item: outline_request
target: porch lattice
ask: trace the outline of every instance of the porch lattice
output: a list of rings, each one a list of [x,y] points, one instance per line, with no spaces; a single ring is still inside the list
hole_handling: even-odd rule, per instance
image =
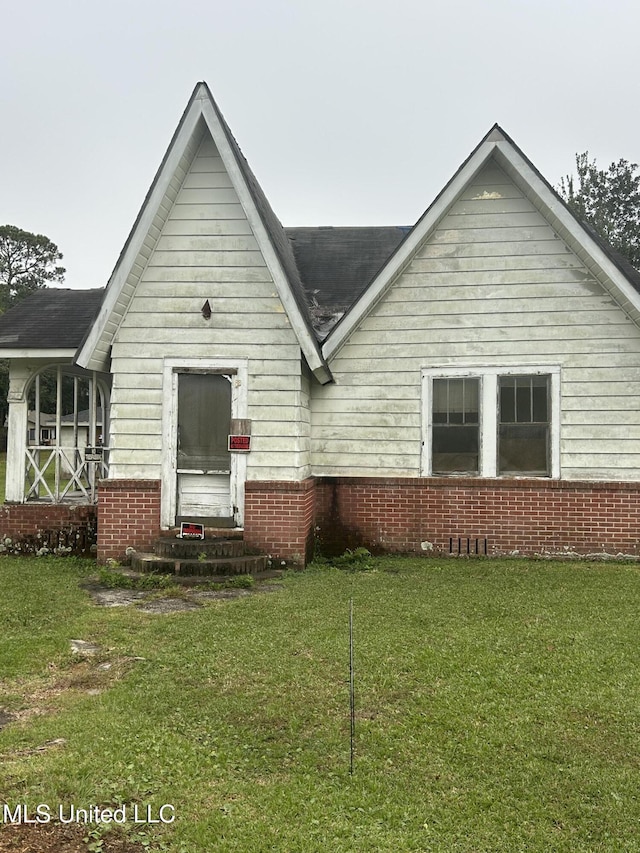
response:
[[[95,503],[97,499],[97,483],[108,476],[108,448],[101,448],[101,458],[96,461],[88,461],[78,449],[59,446],[28,446],[26,450],[25,479],[25,501],[42,499],[54,503],[60,503],[74,499],[83,500],[90,503]]]

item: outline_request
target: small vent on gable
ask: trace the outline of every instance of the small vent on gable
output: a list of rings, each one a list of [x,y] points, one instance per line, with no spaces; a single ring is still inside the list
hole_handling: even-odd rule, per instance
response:
[[[203,305],[201,309],[202,316],[207,320],[211,319],[212,312],[210,304],[208,298]]]

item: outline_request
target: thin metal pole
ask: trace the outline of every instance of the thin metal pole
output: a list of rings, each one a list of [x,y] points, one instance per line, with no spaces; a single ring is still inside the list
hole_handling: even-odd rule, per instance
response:
[[[56,401],[56,414],[55,463],[55,502],[58,503],[60,499],[61,485],[61,461],[60,457],[61,437],[62,399],[62,368],[59,364],[57,369],[56,388],[57,392]]]
[[[37,449],[34,452],[36,463],[36,471],[40,474],[41,456],[39,447],[42,443],[41,432],[41,394],[40,373],[37,373],[35,383],[35,419],[34,442]],[[40,482],[38,481],[35,487],[35,497],[40,498]]]
[[[353,775],[354,771],[354,753],[355,731],[355,703],[354,680],[354,653],[353,630],[353,599],[350,599],[349,620],[349,658],[350,680],[350,774]]]

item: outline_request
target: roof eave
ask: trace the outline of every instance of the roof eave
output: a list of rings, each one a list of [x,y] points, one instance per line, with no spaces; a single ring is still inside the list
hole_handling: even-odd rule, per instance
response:
[[[303,316],[293,294],[285,271],[247,184],[234,147],[230,142],[222,117],[207,85],[201,84],[206,95],[202,97],[202,115],[213,138],[241,203],[273,279],[280,299],[305,357],[315,377],[323,384],[331,381],[332,377],[312,328]]]
[[[497,159],[511,177],[525,189],[529,188],[531,192],[527,194],[529,198],[586,266],[594,273],[600,282],[615,298],[620,307],[640,326],[640,294],[631,283],[623,271],[591,235],[583,223],[575,216],[562,199],[524,154],[510,139],[497,144]]]
[[[66,360],[73,361],[76,352],[76,348],[54,348],[16,347],[14,348],[0,348],[0,358],[9,359],[36,359],[59,360]]]
[[[107,326],[115,308],[127,278],[138,255],[161,202],[167,190],[188,142],[195,131],[201,112],[197,102],[197,96],[202,84],[197,84],[158,169],[109,280],[99,312],[76,356],[76,363],[82,367],[104,370],[108,368],[109,353],[111,341],[98,352],[98,346],[106,332]]]

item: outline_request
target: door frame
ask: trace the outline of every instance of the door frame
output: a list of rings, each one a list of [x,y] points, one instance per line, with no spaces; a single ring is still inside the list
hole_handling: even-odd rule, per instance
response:
[[[177,429],[178,383],[179,374],[190,371],[207,372],[230,375],[232,387],[231,404],[231,419],[247,419],[247,361],[240,359],[202,358],[164,358],[163,363],[162,467],[161,516],[161,528],[168,529],[175,525],[177,510]],[[246,479],[247,461],[246,453],[231,453],[230,490],[235,526],[242,527],[244,523],[244,484]]]

